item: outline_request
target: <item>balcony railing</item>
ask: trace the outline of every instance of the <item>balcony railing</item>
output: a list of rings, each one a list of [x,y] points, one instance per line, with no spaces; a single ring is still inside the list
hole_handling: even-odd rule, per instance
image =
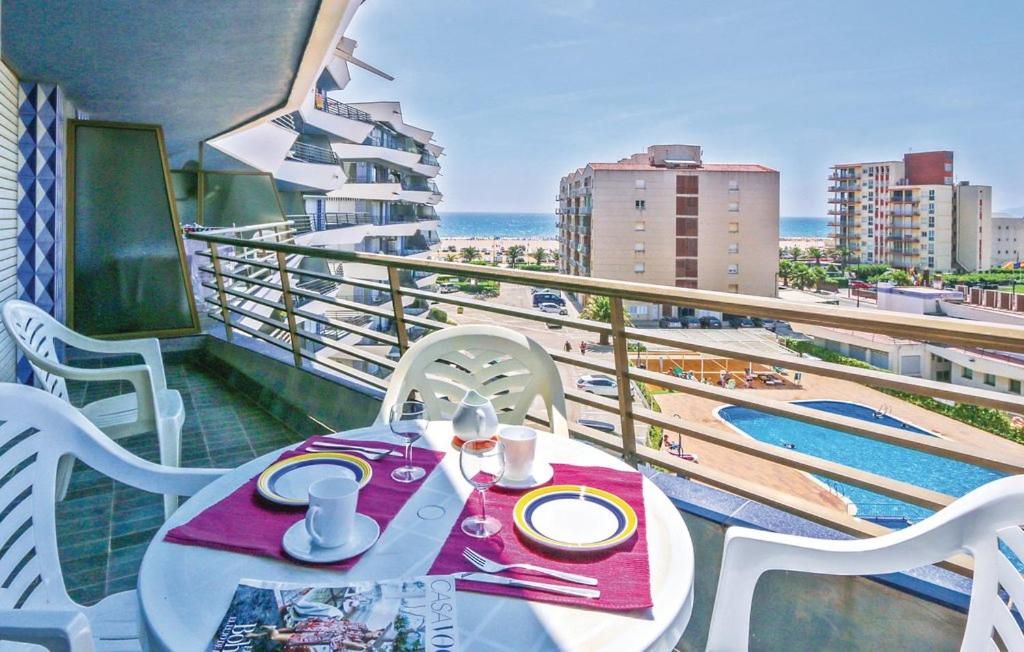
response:
[[[316,92],[314,96],[314,107],[321,111],[349,119],[370,123],[375,122],[369,113],[335,100],[322,93]]]
[[[906,376],[873,368],[853,367],[769,349],[746,346],[726,339],[700,338],[628,325],[625,302],[642,302],[789,321],[796,325],[821,326],[966,348],[985,342],[986,348],[1024,353],[1024,327],[901,313],[786,302],[775,299],[630,282],[323,249],[194,232],[186,237],[206,244],[204,271],[210,316],[224,324],[227,337],[252,337],[289,352],[297,366],[319,366],[377,388],[385,389],[396,360],[380,354],[380,346],[362,346],[345,339],[326,338],[299,326],[306,321],[340,329],[404,353],[410,345],[409,329],[432,331],[445,324],[406,313],[404,305],[418,299],[482,311],[506,320],[522,320],[578,329],[610,340],[609,358],[565,352],[561,346],[549,350],[556,363],[617,378],[618,395],[607,398],[565,387],[569,402],[617,416],[621,437],[571,423],[570,434],[619,453],[633,463],[644,462],[858,536],[874,536],[889,531],[885,527],[756,480],[741,472],[700,464],[636,443],[639,428],[650,426],[755,458],[761,463],[813,474],[930,510],[938,510],[955,499],[951,495],[758,440],[701,422],[654,411],[631,395],[632,383],[642,383],[718,403],[741,406],[1005,473],[1024,473],[1024,452],[980,445],[949,437],[933,437],[890,426],[825,412],[770,397],[770,392],[706,384],[631,365],[630,343],[771,367],[943,400],[1020,413],[1024,411],[1024,396]],[[557,315],[459,295],[446,295],[400,284],[400,278],[409,271],[555,289],[587,297],[602,296],[609,298],[610,323]],[[296,287],[293,279],[299,275],[384,293],[391,297],[390,306],[372,306]],[[387,319],[395,329],[385,333],[296,307],[296,298],[311,299],[334,310],[349,310]],[[303,344],[307,340],[365,365],[360,368],[313,354]],[[350,263],[381,268],[381,281],[348,276],[341,272]],[[314,272],[297,267],[303,258],[324,258],[337,273]],[[971,562],[959,557],[944,563],[950,569],[969,574]],[[258,280],[237,270],[261,270]],[[530,416],[531,420],[543,423],[543,416]]]
[[[338,164],[338,160],[336,155],[332,149],[302,142],[295,142],[292,146],[288,154],[288,158],[305,162],[323,164]]]

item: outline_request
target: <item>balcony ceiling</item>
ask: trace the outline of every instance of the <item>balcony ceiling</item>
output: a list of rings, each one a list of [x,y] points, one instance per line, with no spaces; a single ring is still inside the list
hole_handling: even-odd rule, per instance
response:
[[[59,83],[75,106],[95,119],[162,124],[173,167],[197,157],[198,142],[233,128],[257,116],[282,106],[289,98],[323,4],[332,18],[347,0],[258,0],[192,0],[185,2],[122,0],[83,2],[72,0],[4,0],[2,10],[2,55],[22,79]],[[333,38],[336,25],[327,26]]]

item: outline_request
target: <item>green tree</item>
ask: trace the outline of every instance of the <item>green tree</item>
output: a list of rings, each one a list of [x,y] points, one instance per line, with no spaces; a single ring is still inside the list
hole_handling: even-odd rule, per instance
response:
[[[811,276],[810,267],[803,263],[794,263],[791,273],[792,286],[798,289],[803,289],[809,286],[813,282]]]
[[[547,260],[548,256],[548,251],[542,247],[538,247],[533,254],[535,261],[538,265],[543,264]]]
[[[849,258],[851,251],[848,247],[844,246],[838,246],[835,251],[838,257],[842,267],[844,273],[849,262]]]
[[[514,245],[507,248],[506,252],[509,259],[510,266],[515,269],[516,260],[524,255],[525,251],[525,247],[518,245]]]
[[[461,256],[464,262],[471,262],[479,258],[481,252],[476,248],[471,246],[461,249]]]
[[[807,255],[815,260],[815,265],[820,265],[821,259],[824,255],[824,251],[817,247],[811,247],[806,251]]]
[[[556,250],[552,250],[550,253],[550,257],[552,261],[556,263],[560,260],[561,256],[559,252]]]
[[[878,277],[878,281],[890,282],[897,286],[908,286],[913,284],[910,274],[904,270],[898,269],[891,269]]]
[[[609,298],[604,296],[591,296],[580,315],[584,319],[607,323],[611,323],[612,319],[611,302]],[[632,326],[632,322],[629,314],[625,311],[623,314],[624,326]],[[606,346],[609,342],[609,338],[607,333],[600,333],[600,343]]]
[[[823,268],[819,266],[809,268],[808,273],[808,280],[815,289],[820,291],[822,285],[827,279],[827,274]]]
[[[794,269],[794,263],[786,258],[779,261],[778,272],[780,277],[783,281],[783,285],[789,285],[789,281]]]
[[[800,247],[795,246],[789,249],[793,262],[797,262],[804,252]]]
[[[786,258],[788,254],[788,249],[785,247],[780,247],[779,250],[779,258],[782,259]]]

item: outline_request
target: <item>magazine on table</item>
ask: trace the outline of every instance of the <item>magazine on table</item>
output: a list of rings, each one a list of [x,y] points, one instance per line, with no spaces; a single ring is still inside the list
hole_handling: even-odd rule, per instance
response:
[[[244,579],[238,585],[230,605],[207,650],[218,652],[331,652],[354,651],[407,652],[442,652],[458,650],[455,604],[455,579],[447,574],[390,580],[356,582],[339,586],[314,586]]]

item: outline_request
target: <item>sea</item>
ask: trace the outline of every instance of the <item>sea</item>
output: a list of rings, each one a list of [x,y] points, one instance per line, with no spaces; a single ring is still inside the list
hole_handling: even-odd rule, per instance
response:
[[[553,238],[557,237],[556,216],[552,213],[484,212],[441,212],[441,226],[438,233],[442,237],[465,238],[473,237],[484,238],[517,238],[528,239]],[[831,234],[827,217],[780,217],[780,237],[825,237]]]

